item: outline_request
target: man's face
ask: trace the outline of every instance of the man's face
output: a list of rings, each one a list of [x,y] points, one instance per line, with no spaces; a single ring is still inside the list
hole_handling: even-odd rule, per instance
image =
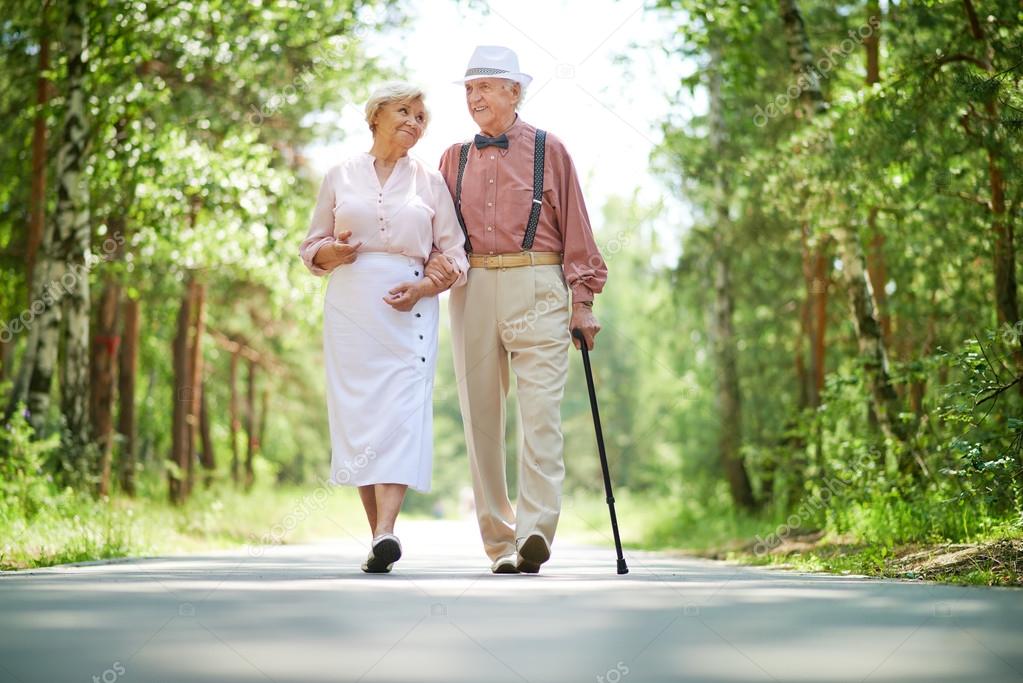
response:
[[[470,114],[481,130],[493,134],[499,133],[514,116],[515,108],[521,90],[516,82],[495,78],[482,78],[465,82],[466,99]]]

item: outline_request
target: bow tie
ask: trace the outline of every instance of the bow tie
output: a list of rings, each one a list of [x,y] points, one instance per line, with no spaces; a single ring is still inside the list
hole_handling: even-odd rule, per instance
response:
[[[478,134],[476,134],[474,140],[475,147],[479,150],[489,146],[494,146],[505,149],[508,149],[508,138],[506,134],[502,134],[499,136],[493,138]]]

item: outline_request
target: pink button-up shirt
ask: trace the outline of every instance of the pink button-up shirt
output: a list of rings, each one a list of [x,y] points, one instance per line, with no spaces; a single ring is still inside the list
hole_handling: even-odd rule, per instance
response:
[[[478,150],[471,145],[462,184],[461,208],[474,254],[520,253],[532,203],[533,177],[533,156],[536,128],[518,118],[506,133],[509,141],[507,150],[492,146]],[[577,174],[571,158],[561,140],[548,133],[546,140],[542,201],[538,226],[531,251],[563,252],[565,276],[575,302],[592,301],[594,294],[601,291],[607,279],[607,268],[594,239]],[[453,198],[457,179],[460,143],[447,148],[440,162],[440,169]]]
[[[350,244],[364,242],[358,252],[393,253],[426,260],[434,248],[453,259],[461,274],[453,286],[464,284],[469,265],[464,251],[464,237],[455,215],[453,202],[441,175],[418,160],[408,156],[400,158],[382,187],[373,165],[374,156],[363,152],[329,169],[321,185],[307,235],[300,247],[300,256],[313,275],[324,275],[330,271],[314,265],[313,259],[320,247],[331,242],[343,231],[351,230]]]

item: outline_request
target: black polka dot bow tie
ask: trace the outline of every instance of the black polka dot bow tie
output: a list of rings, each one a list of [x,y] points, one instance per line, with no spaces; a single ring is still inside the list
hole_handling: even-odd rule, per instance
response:
[[[489,146],[493,146],[505,149],[508,149],[508,139],[506,134],[491,138],[480,134],[476,134],[474,140],[475,147],[478,149],[482,149]]]

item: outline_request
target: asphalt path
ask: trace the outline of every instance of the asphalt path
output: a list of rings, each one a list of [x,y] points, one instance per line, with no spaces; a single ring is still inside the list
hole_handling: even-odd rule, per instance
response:
[[[645,552],[626,552],[630,574],[618,576],[612,549],[555,542],[552,559],[540,575],[492,575],[471,522],[400,521],[404,556],[390,575],[365,575],[359,570],[367,541],[347,537],[316,545],[254,547],[233,551],[65,566],[0,574],[0,681],[54,683],[59,681],[188,682],[218,681],[515,682],[808,681],[1023,682],[1023,591],[795,573]]]

